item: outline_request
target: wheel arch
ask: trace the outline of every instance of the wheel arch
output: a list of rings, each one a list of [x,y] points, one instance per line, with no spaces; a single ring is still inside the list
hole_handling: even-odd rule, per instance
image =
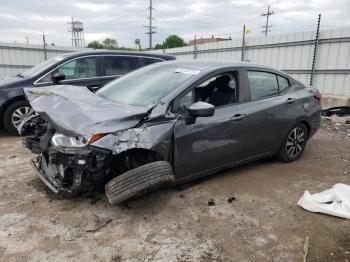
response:
[[[4,103],[2,105],[0,111],[0,116],[3,120],[3,116],[7,108],[12,104],[19,101],[27,101],[24,95],[18,95],[20,96],[16,96],[9,99]]]
[[[307,130],[307,138],[311,137],[310,136],[311,130],[311,124],[306,120],[301,120],[303,121],[299,121],[299,123],[304,124]]]

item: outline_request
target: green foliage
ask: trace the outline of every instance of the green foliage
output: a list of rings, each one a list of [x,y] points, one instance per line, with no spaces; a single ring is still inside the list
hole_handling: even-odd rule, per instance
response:
[[[159,43],[155,45],[154,49],[163,49],[163,47],[164,49],[163,44],[159,44]]]
[[[133,48],[122,47],[118,47],[118,43],[115,39],[109,38],[107,38],[101,42],[97,41],[97,40],[90,42],[87,46],[88,48],[99,49],[118,50],[123,50],[136,51],[140,51],[139,49]]]
[[[157,45],[153,48],[157,49],[170,48],[181,47],[186,46],[186,43],[183,38],[180,37],[174,34],[169,36],[168,36],[163,43],[164,44],[155,44]]]
[[[118,41],[117,43],[116,39],[110,38],[106,38],[106,39],[102,41],[102,43],[105,49],[117,49],[118,47]]]
[[[174,34],[167,37],[165,41],[165,46],[166,48],[170,48],[181,47],[186,46],[185,40],[180,37]]]
[[[104,49],[103,43],[102,45],[98,40],[97,42],[96,40],[91,42],[87,45],[88,48],[99,49]]]

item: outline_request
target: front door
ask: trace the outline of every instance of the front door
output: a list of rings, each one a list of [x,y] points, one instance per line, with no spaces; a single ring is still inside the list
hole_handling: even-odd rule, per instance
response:
[[[183,178],[192,175],[216,169],[230,164],[241,159],[241,154],[245,149],[244,144],[249,136],[244,130],[244,121],[245,115],[241,114],[241,110],[244,106],[244,103],[239,103],[239,91],[238,72],[233,71],[226,73],[222,73],[207,80],[195,87],[179,98],[176,107],[178,119],[175,125],[174,137],[175,143],[174,154],[175,172],[178,178]],[[192,103],[199,101],[203,101],[215,105],[215,114],[210,117],[197,117],[193,123],[188,121],[187,109]]]

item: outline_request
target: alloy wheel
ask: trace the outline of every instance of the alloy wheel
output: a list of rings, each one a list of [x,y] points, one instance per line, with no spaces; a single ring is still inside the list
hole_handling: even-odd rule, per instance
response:
[[[20,107],[15,110],[12,115],[11,120],[14,127],[17,128],[22,122],[24,120],[28,117],[34,113],[32,112],[34,112],[32,108],[28,106],[22,106],[24,107]]]
[[[290,133],[287,140],[286,147],[286,152],[288,156],[288,157],[293,158],[297,157],[302,151],[305,145],[305,132],[302,128],[298,127],[295,127]]]

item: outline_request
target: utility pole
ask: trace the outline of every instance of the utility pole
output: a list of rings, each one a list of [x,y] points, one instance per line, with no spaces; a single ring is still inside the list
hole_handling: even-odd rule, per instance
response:
[[[27,34],[26,33],[25,39],[26,37],[26,43],[28,46],[29,42],[29,38]]]
[[[315,71],[316,62],[317,58],[317,53],[319,41],[319,33],[321,18],[321,14],[319,14],[318,18],[318,22],[317,26],[316,35],[314,43],[314,47],[313,56],[311,72],[310,79],[310,86],[314,85],[313,84],[314,77]]]
[[[47,56],[46,43],[46,36],[44,32],[43,32],[42,36],[43,40],[44,55],[45,60],[47,60]]]
[[[149,35],[149,49],[152,49],[152,35],[156,33],[157,32],[153,30],[157,28],[152,25],[154,19],[153,16],[153,9],[154,11],[152,0],[150,0],[150,3],[148,8],[149,10],[149,18],[148,16],[149,21],[149,25],[144,27],[148,28],[148,32],[145,33]]]
[[[243,30],[242,45],[241,57],[241,61],[244,61],[245,59],[245,38],[246,30],[245,25],[244,23]]]
[[[195,34],[194,39],[194,59],[197,59],[197,39]]]
[[[261,26],[265,29],[262,31],[265,35],[266,36],[268,35],[266,34],[272,30],[270,30],[268,29],[272,27],[272,25],[269,25],[269,16],[273,15],[275,13],[272,11],[270,11],[270,6],[268,6],[268,8],[267,13],[262,13],[261,16],[266,16],[266,22],[265,26]]]

